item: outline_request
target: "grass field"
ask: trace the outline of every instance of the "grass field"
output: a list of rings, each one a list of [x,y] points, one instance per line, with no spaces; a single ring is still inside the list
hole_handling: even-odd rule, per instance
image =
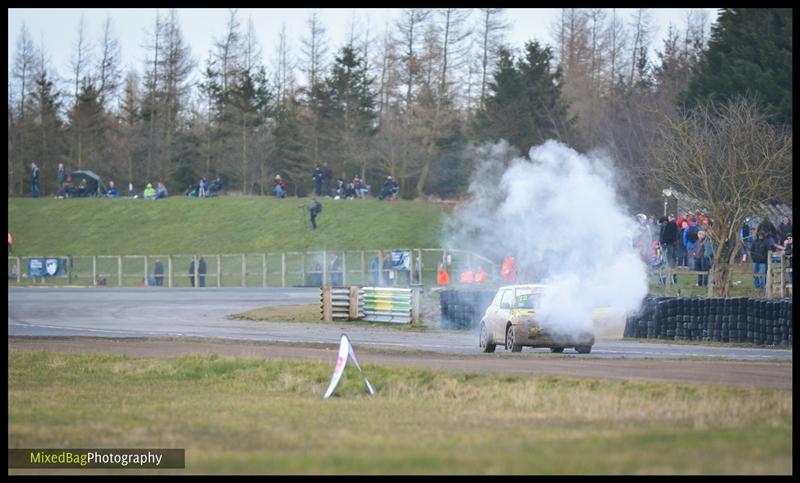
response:
[[[332,400],[322,400],[334,363],[219,358],[214,355],[153,359],[11,350],[8,357],[8,447],[159,447],[186,448],[187,473],[522,473],[567,474],[603,473],[646,474],[792,474],[792,391],[626,381],[604,381],[558,377],[514,377],[435,372],[418,369],[363,366],[378,395],[366,395],[362,380],[350,366]]]
[[[413,201],[345,200],[322,199],[323,209],[317,220],[319,228],[311,231],[308,211],[301,206],[310,204],[310,198],[284,198],[249,196],[228,196],[204,199],[178,196],[156,201],[125,199],[40,199],[8,198],[8,228],[14,237],[14,256],[81,255],[154,255],[204,253],[249,253],[295,251],[439,247],[443,214],[450,212],[449,205]]]
[[[326,323],[321,320],[321,307],[317,304],[312,304],[308,305],[269,306],[248,311],[230,316],[231,319],[239,319],[257,321],[315,323]],[[412,331],[424,331],[430,328],[426,323],[409,324],[375,323],[366,321],[347,321],[346,325],[359,327],[390,329]],[[340,324],[340,322],[330,322],[329,324]]]

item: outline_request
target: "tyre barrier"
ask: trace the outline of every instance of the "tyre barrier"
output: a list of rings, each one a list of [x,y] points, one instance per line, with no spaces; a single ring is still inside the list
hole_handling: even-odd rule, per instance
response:
[[[643,301],[639,312],[628,315],[623,335],[626,338],[709,341],[739,343],[751,343],[757,345],[792,345],[792,299],[774,299],[741,297],[725,298],[681,297],[661,297],[648,295]]]
[[[441,318],[441,328],[451,330],[470,330],[477,329],[481,319],[495,296],[497,290],[454,290],[444,290],[440,292]]]

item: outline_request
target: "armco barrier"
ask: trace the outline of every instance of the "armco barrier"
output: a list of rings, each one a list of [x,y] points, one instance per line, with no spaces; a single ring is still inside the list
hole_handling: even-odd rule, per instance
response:
[[[793,340],[792,313],[792,299],[771,299],[738,297],[728,298],[676,297],[663,297],[647,296],[643,301],[639,311],[628,316],[623,336],[627,338],[654,338],[670,340],[686,340],[753,343],[759,345],[791,345]]]
[[[419,291],[415,289],[406,289],[375,287],[365,287],[361,288],[357,286],[343,287],[332,287],[326,286],[321,288],[321,304],[322,320],[329,322],[336,320],[364,320],[376,322],[403,323],[419,322]]]
[[[364,313],[363,320],[378,322],[403,323],[411,323],[412,319],[412,310],[413,296],[412,289],[407,289],[376,287],[365,287],[361,289],[359,298],[363,301]]]
[[[488,290],[465,289],[463,290],[445,290],[440,292],[441,318],[441,329],[469,330],[476,329],[486,309],[491,303],[496,293],[496,289]]]

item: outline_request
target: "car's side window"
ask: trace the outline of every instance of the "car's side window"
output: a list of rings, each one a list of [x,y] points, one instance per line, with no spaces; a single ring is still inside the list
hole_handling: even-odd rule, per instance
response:
[[[501,308],[504,304],[508,304],[509,308],[511,306],[513,294],[512,290],[505,290],[503,293],[500,304]]]

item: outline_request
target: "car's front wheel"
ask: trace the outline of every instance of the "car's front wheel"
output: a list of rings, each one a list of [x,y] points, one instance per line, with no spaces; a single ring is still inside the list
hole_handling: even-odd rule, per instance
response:
[[[575,348],[577,352],[583,354],[587,354],[591,352],[592,345],[584,345],[582,346],[576,346]]]
[[[515,344],[515,340],[514,327],[510,324],[507,329],[506,338],[506,349],[512,352],[520,352],[523,346]]]
[[[484,353],[491,353],[495,351],[496,345],[489,342],[489,335],[488,330],[482,322],[480,332],[480,346]]]

